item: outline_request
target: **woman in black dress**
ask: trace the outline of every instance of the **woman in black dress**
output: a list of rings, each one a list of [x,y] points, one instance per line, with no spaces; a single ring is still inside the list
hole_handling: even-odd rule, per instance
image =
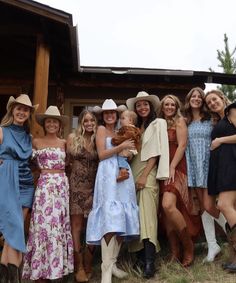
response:
[[[224,268],[231,272],[236,272],[236,211],[235,207],[236,199],[236,129],[236,120],[234,124],[233,121],[236,117],[236,102],[227,106],[228,102],[222,95],[224,95],[218,90],[207,93],[206,98],[206,102],[210,110],[214,113],[218,115],[218,121],[214,127],[211,135],[212,139],[208,180],[208,194],[214,196],[218,196],[217,208],[223,213],[227,221],[226,228],[228,239],[232,247],[234,253],[234,257],[232,262],[224,264]]]

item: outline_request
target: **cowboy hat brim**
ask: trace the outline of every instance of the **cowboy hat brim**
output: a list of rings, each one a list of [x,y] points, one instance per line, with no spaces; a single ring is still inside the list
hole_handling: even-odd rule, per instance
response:
[[[61,116],[55,115],[41,114],[37,114],[36,113],[35,118],[38,124],[42,126],[43,128],[44,124],[44,120],[47,118],[51,118],[59,120],[62,124],[64,127],[67,123],[68,125],[69,118],[68,120],[68,116],[60,115]]]
[[[146,95],[148,96],[143,96],[135,97],[127,99],[126,104],[129,110],[130,110],[134,111],[135,109],[135,104],[139,101],[143,100],[145,101],[149,101],[153,106],[155,111],[159,108],[160,104],[160,101],[158,97],[154,95]]]
[[[18,104],[24,105],[30,108],[33,112],[36,111],[39,105],[40,104],[32,105],[28,105],[30,104],[26,102],[25,104],[23,101],[17,101],[17,99],[15,99],[12,95],[9,99],[6,107],[7,111],[9,111],[13,105]]]
[[[127,108],[125,105],[121,105],[116,108],[106,109],[102,108],[99,106],[95,106],[92,111],[99,114],[105,111],[113,111],[122,112],[128,109]]]

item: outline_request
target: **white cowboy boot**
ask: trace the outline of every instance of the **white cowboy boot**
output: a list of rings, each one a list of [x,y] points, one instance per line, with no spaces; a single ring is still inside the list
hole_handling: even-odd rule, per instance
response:
[[[114,253],[113,258],[114,256],[114,263],[112,269],[112,275],[113,275],[118,278],[121,279],[122,279],[128,276],[128,273],[118,268],[116,264],[118,255],[121,247],[121,244],[119,244],[116,237],[115,238]]]
[[[205,210],[201,217],[205,235],[208,246],[208,253],[206,257],[204,258],[203,262],[213,262],[216,256],[220,253],[221,249],[219,245],[217,244],[216,240],[215,231],[215,227],[214,218],[206,211]]]
[[[108,246],[104,238],[102,238],[101,243],[101,247],[102,263],[101,267],[102,273],[101,283],[111,283],[112,281],[112,269],[114,262],[114,258],[113,253],[114,255],[115,236],[113,236],[110,240],[108,244]]]

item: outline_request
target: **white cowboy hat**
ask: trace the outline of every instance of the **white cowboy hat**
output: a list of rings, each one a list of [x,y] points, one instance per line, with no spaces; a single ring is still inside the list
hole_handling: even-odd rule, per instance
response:
[[[53,118],[59,120],[62,124],[64,127],[67,124],[68,120],[68,116],[62,115],[61,115],[59,110],[57,106],[49,106],[45,112],[43,115],[43,113],[39,113],[35,115],[36,121],[42,126],[44,126],[44,120],[47,118]]]
[[[145,91],[141,91],[139,92],[138,92],[137,96],[132,98],[127,99],[126,104],[128,108],[128,109],[133,111],[135,110],[135,106],[136,102],[142,100],[149,101],[153,106],[155,111],[157,110],[160,105],[160,101],[158,97],[159,96],[154,95],[150,95],[146,92]]]
[[[28,95],[26,94],[21,94],[16,98],[15,99],[12,95],[9,99],[6,107],[7,111],[9,111],[11,107],[15,104],[20,104],[25,105],[29,107],[34,111],[37,110],[38,106],[40,105],[36,104],[38,105],[32,105],[32,103]]]
[[[93,112],[98,113],[102,113],[104,111],[112,110],[120,112],[122,112],[128,109],[127,108],[125,105],[121,105],[117,107],[116,103],[112,100],[114,99],[107,99],[103,102],[102,107],[98,106],[96,106],[93,108]]]

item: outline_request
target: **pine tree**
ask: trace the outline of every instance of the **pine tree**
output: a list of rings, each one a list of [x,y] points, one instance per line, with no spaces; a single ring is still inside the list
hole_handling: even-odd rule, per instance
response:
[[[228,38],[226,34],[224,34],[224,50],[220,51],[221,50],[217,50],[217,58],[220,63],[218,66],[218,67],[222,68],[224,73],[229,74],[236,74],[236,60],[234,56],[236,52],[236,47],[234,48],[232,52],[230,52],[228,42]],[[235,101],[236,97],[236,85],[223,85],[220,87],[218,87],[231,101]],[[211,69],[210,69],[211,71],[213,70]]]

